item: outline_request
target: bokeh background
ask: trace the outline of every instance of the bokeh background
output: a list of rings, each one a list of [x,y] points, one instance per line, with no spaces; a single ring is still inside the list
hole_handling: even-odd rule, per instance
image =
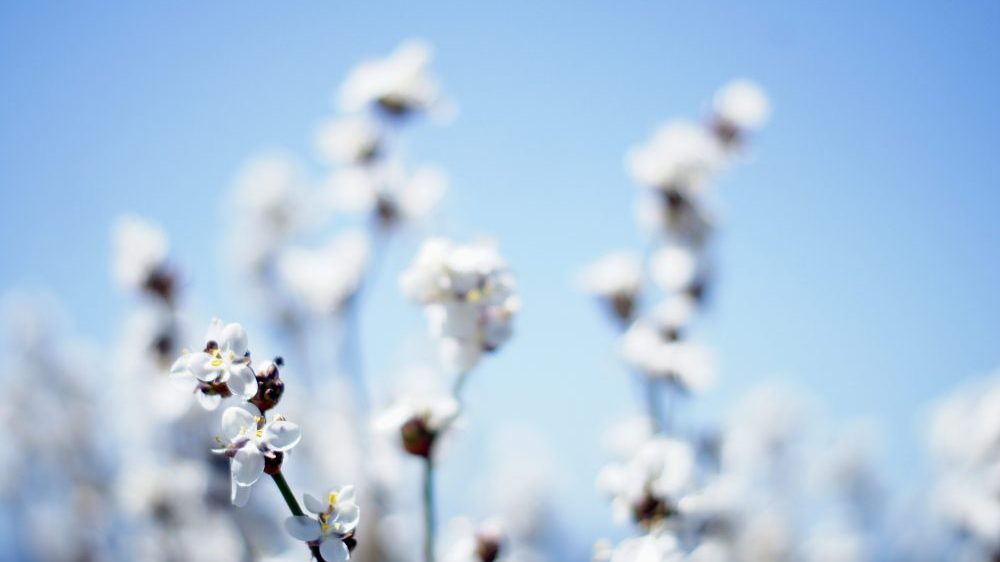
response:
[[[443,165],[452,180],[444,209],[432,230],[464,238],[486,233],[496,239],[518,276],[524,304],[511,344],[480,368],[467,390],[471,423],[454,456],[478,459],[443,468],[444,514],[458,512],[490,456],[478,454],[502,428],[526,427],[560,469],[556,503],[584,552],[591,539],[608,534],[609,512],[592,481],[606,457],[598,437],[608,422],[635,409],[635,394],[616,355],[613,332],[574,283],[579,268],[604,251],[642,243],[632,215],[636,191],[623,170],[622,154],[668,117],[701,115],[714,90],[733,77],[750,77],[767,89],[775,109],[771,121],[753,140],[748,162],[727,174],[720,187],[724,221],[717,248],[719,281],[702,334],[721,354],[719,387],[688,407],[690,420],[723,420],[738,396],[765,380],[778,379],[816,395],[825,424],[862,418],[879,426],[883,470],[897,490],[920,489],[928,477],[922,426],[927,405],[968,378],[997,367],[1000,270],[997,136],[1000,131],[1000,5],[993,2],[934,3],[654,2],[353,3],[339,2],[11,2],[0,4],[0,238],[0,290],[43,288],[59,297],[78,332],[97,345],[110,347],[121,332],[120,314],[134,304],[110,280],[110,224],[122,212],[140,213],[163,224],[187,281],[186,306],[204,316],[244,321],[246,301],[228,274],[222,235],[227,193],[241,162],[258,151],[277,147],[311,155],[313,129],[333,111],[335,89],[350,67],[364,57],[384,54],[404,39],[419,36],[435,46],[435,70],[459,110],[452,124],[419,123],[408,133],[411,156]],[[388,382],[405,361],[406,339],[423,330],[423,317],[397,293],[396,275],[415,252],[416,239],[397,243],[365,305],[364,348],[372,377]]]

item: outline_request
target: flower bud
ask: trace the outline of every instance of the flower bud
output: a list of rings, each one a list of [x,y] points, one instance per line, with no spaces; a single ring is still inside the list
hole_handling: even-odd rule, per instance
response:
[[[414,416],[402,425],[400,430],[404,449],[410,454],[421,457],[429,458],[433,448],[437,433],[429,427],[425,418],[421,416]]]
[[[264,470],[265,473],[273,476],[280,473],[283,461],[284,453],[277,451],[271,451],[264,456],[265,461]]]
[[[258,386],[257,393],[249,402],[258,408],[263,413],[275,407],[280,400],[284,390],[284,384],[281,379],[278,367],[284,364],[282,357],[278,357],[272,362],[266,362],[256,374]]]

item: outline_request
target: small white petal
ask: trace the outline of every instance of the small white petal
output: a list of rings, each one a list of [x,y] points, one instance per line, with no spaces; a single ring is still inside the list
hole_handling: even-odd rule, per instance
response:
[[[222,416],[222,436],[229,441],[232,442],[241,435],[256,430],[256,421],[254,415],[244,408],[236,407],[229,407],[224,412]]]
[[[281,420],[277,420],[270,423],[264,428],[263,441],[270,448],[277,451],[286,451],[292,448],[298,443],[301,438],[301,431],[295,423]]]
[[[337,502],[353,502],[356,496],[355,491],[355,487],[352,485],[344,485],[337,493]]]
[[[217,318],[213,318],[206,333],[205,337],[206,341],[212,341],[219,343],[224,325],[221,319]]]
[[[245,329],[239,323],[230,323],[223,328],[220,335],[220,341],[217,342],[220,348],[234,353],[237,358],[244,356],[248,346],[248,338]]]
[[[318,539],[321,534],[321,528],[318,521],[308,516],[290,516],[285,521],[285,530],[295,539],[308,542]]]
[[[231,503],[235,506],[240,507],[244,507],[250,498],[250,492],[251,488],[248,486],[242,486],[233,481],[231,483]]]
[[[212,382],[218,379],[223,372],[223,368],[220,362],[213,356],[205,352],[191,353],[188,362],[188,370],[197,378],[205,382]]]
[[[235,455],[231,460],[231,476],[235,482],[244,486],[249,486],[256,482],[260,477],[264,470],[265,460],[263,455],[254,443],[250,442],[238,450]]]
[[[337,530],[342,533],[347,533],[351,531],[357,526],[360,516],[360,508],[356,503],[351,502],[341,505],[338,499],[338,504],[335,510],[334,521],[338,523],[343,527]]]
[[[305,509],[310,512],[316,514],[325,512],[327,505],[326,503],[321,501],[310,494],[305,494],[303,495]]]
[[[338,538],[334,537],[330,537],[323,540],[320,545],[320,553],[326,562],[347,562],[350,558],[350,553],[348,548],[344,542]]]
[[[234,365],[229,372],[230,375],[227,381],[227,386],[234,395],[239,396],[246,400],[253,398],[257,392],[258,386],[255,375],[250,367],[244,364]]]
[[[206,394],[202,392],[197,392],[196,397],[200,405],[207,411],[213,411],[217,409],[221,402],[222,398],[219,394]]]

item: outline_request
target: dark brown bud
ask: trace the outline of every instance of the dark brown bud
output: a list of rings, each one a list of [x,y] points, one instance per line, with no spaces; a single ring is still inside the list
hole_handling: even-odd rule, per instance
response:
[[[173,301],[175,295],[176,285],[176,280],[174,274],[165,268],[161,267],[150,273],[143,286],[143,289],[152,295],[169,303]]]
[[[397,223],[400,216],[398,205],[394,202],[384,197],[378,197],[376,202],[375,215],[380,226],[387,228],[394,226]]]
[[[649,528],[654,524],[670,516],[674,512],[669,504],[647,492],[645,496],[637,503],[633,505],[633,516],[638,523],[645,528]]]
[[[476,554],[479,559],[483,562],[494,562],[498,559],[501,549],[501,543],[498,537],[491,535],[481,535],[477,537]]]
[[[400,96],[386,95],[377,99],[377,107],[388,115],[395,118],[401,118],[409,114],[412,108],[406,100],[399,97]]]
[[[607,302],[613,316],[625,326],[630,323],[636,308],[636,300],[634,294],[617,294],[611,297]]]
[[[249,401],[263,413],[275,407],[279,402],[284,390],[284,384],[280,377],[278,366],[284,363],[279,356],[275,361],[266,363],[256,374],[258,386],[256,395]]]
[[[432,451],[437,436],[436,432],[428,427],[426,419],[420,416],[415,416],[404,423],[400,430],[404,449],[409,453],[413,455],[425,458],[429,458]]]

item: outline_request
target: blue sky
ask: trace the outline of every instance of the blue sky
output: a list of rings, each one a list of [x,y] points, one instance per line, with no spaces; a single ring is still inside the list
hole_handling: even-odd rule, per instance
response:
[[[1000,161],[997,157],[1000,89],[1000,5],[991,2],[931,3],[660,2],[348,3],[309,1],[286,3],[220,0],[213,2],[5,2],[0,8],[0,236],[4,241],[0,288],[43,286],[62,296],[79,329],[100,342],[110,342],[119,326],[113,314],[131,304],[113,288],[108,271],[110,221],[125,210],[146,215],[164,224],[191,280],[192,303],[201,315],[241,316],[217,246],[223,194],[241,160],[262,148],[284,147],[307,155],[312,128],[332,111],[332,93],[350,66],[362,57],[386,53],[405,37],[423,37],[435,45],[437,71],[461,110],[451,126],[417,125],[407,141],[414,157],[446,166],[453,183],[441,231],[463,237],[486,233],[496,238],[518,274],[526,304],[515,342],[484,367],[467,391],[483,413],[472,432],[519,421],[538,424],[570,467],[579,509],[599,528],[604,509],[589,483],[602,458],[595,437],[602,423],[633,406],[624,374],[615,359],[611,334],[590,302],[572,289],[575,270],[604,251],[641,243],[631,215],[635,190],[622,171],[622,153],[670,116],[699,117],[714,89],[732,77],[752,77],[770,91],[774,118],[755,140],[751,161],[728,174],[720,186],[725,221],[718,247],[721,278],[715,305],[702,333],[722,354],[721,386],[698,405],[700,417],[722,415],[740,392],[777,375],[819,395],[832,419],[875,417],[886,425],[889,474],[905,481],[920,451],[919,413],[939,394],[998,365]],[[382,278],[369,300],[365,340],[374,371],[391,371],[393,362],[382,357],[422,323],[418,312],[396,295],[394,278]],[[414,246],[394,246],[387,271],[399,270]]]

